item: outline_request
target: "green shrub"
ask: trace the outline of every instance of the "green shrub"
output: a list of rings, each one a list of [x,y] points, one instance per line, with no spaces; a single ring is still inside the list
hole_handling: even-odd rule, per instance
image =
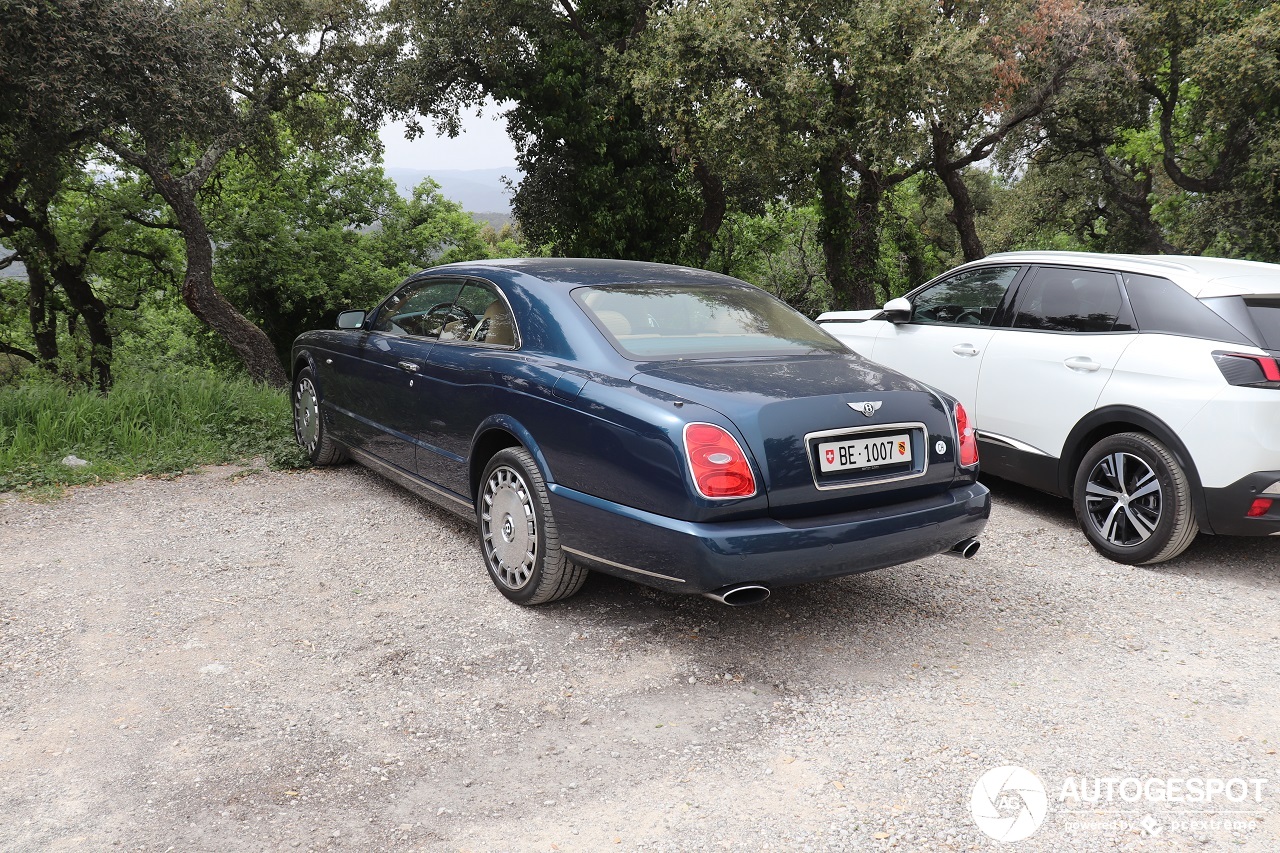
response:
[[[305,458],[293,440],[289,395],[242,379],[229,379],[210,371],[188,371],[174,375],[137,373],[121,377],[108,396],[85,390],[68,390],[66,386],[47,380],[28,381],[16,387],[0,388],[0,491],[42,489],[148,474],[174,474],[200,465],[233,462],[262,457],[273,467],[296,467],[305,464]],[[69,454],[89,461],[88,467],[71,468],[60,461]]]

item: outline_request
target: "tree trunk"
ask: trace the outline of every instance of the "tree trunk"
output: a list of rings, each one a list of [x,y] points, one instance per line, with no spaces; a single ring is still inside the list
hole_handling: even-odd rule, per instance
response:
[[[976,210],[960,170],[951,161],[952,138],[935,124],[932,129],[933,169],[943,183],[952,200],[953,206],[951,211],[947,213],[947,218],[957,230],[965,262],[982,259],[987,254],[977,232],[976,221]]]
[[[875,270],[879,255],[878,236],[879,196],[869,208],[867,182],[860,182],[857,200],[852,199],[845,178],[843,153],[836,152],[822,157],[818,163],[817,176],[821,214],[818,235],[823,251],[828,281],[833,291],[835,307],[839,309],[867,309],[876,307]]]
[[[700,157],[693,160],[693,172],[699,186],[703,210],[698,226],[698,232],[695,249],[699,266],[706,267],[726,213],[727,203],[723,181],[708,168]]]
[[[98,298],[85,278],[83,269],[60,264],[55,271],[55,276],[72,306],[84,321],[90,341],[90,368],[92,380],[103,393],[108,393],[113,383],[112,363],[113,349],[113,337],[109,327],[107,306]]]
[[[1139,171],[1136,175],[1123,166],[1115,163],[1101,145],[1093,150],[1100,164],[1101,177],[1111,191],[1111,195],[1117,208],[1131,220],[1143,239],[1140,249],[1143,254],[1181,254],[1179,247],[1173,245],[1165,238],[1159,225],[1153,218],[1150,199],[1153,183],[1151,172]]]
[[[851,266],[850,262],[852,218],[848,202],[848,193],[843,176],[843,159],[836,155],[827,155],[820,159],[816,173],[821,215],[817,236],[822,247],[827,277],[834,296],[834,307],[840,310],[856,307],[853,303]]]
[[[853,266],[856,278],[857,306],[862,309],[878,308],[888,296],[888,288],[880,269],[884,198],[888,189],[880,174],[874,172],[860,173],[858,187],[853,206],[855,227],[853,247]]]
[[[289,386],[288,376],[270,340],[262,330],[238,312],[216,288],[213,281],[213,257],[211,239],[193,193],[187,193],[165,171],[148,170],[159,191],[174,212],[183,237],[186,251],[186,269],[181,290],[184,301],[193,314],[217,333],[233,350],[242,361],[252,379],[282,389]]]
[[[55,372],[58,353],[56,316],[48,304],[50,287],[48,279],[43,270],[28,261],[27,272],[29,285],[28,298],[28,313],[39,366],[50,372]]]

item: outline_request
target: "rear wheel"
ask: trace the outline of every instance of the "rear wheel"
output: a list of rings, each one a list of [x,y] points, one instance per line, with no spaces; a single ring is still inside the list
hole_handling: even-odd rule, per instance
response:
[[[491,579],[504,596],[516,603],[524,605],[542,604],[569,597],[577,592],[585,581],[587,570],[573,563],[562,550],[545,483],[530,453],[523,448],[505,448],[493,456],[485,468],[476,500],[476,510],[483,556]]]
[[[1122,433],[1102,439],[1089,450],[1077,471],[1073,493],[1075,513],[1087,538],[1096,549],[1114,561],[1135,565],[1159,563],[1173,558],[1186,549],[1199,532],[1192,505],[1190,484],[1185,472],[1173,455],[1162,443],[1143,433]]]
[[[309,367],[301,369],[295,378],[293,388],[293,405],[295,436],[299,445],[303,447],[312,463],[321,466],[339,464],[347,459],[346,449],[330,438],[319,404],[319,393],[314,371]]]

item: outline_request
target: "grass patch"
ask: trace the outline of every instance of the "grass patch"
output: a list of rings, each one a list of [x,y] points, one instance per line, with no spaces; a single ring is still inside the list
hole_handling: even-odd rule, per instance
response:
[[[229,379],[207,371],[174,375],[144,374],[121,377],[108,396],[85,390],[70,391],[64,386],[46,381],[28,382],[18,387],[0,388],[0,491],[46,492],[70,485],[126,478],[143,474],[172,475],[203,465],[236,462],[263,456],[272,467],[301,467],[307,460],[293,439],[291,407],[288,394],[241,379]],[[91,463],[83,468],[67,467],[60,460],[72,454]]]

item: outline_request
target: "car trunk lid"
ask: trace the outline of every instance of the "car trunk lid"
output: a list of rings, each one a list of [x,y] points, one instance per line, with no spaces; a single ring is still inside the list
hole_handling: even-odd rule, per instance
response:
[[[848,511],[883,503],[891,492],[895,501],[916,499],[947,489],[956,477],[952,414],[942,400],[925,386],[851,353],[803,358],[762,358],[644,364],[631,381],[694,401],[720,412],[737,427],[762,471],[772,516],[784,518]]]

